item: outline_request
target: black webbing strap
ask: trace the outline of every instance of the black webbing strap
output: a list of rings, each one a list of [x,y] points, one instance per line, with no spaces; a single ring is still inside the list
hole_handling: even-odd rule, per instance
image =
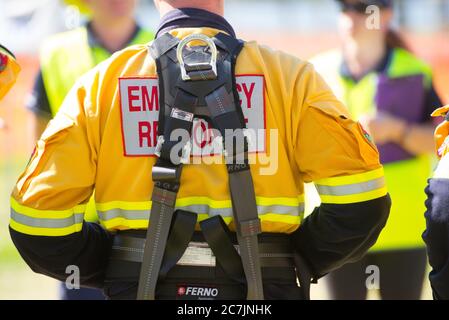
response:
[[[261,231],[260,221],[258,217],[257,208],[255,198],[254,188],[252,182],[251,174],[249,168],[245,170],[233,172],[229,172],[229,182],[235,222],[236,223],[237,237],[240,249],[240,253],[242,260],[248,285],[248,289],[247,298],[253,300],[259,300],[263,299],[263,294],[262,277],[257,236]]]
[[[164,253],[171,223],[175,209],[175,204],[177,191],[172,191],[159,187],[155,184],[153,189],[151,213],[150,216],[151,222],[147,231],[146,240],[143,255],[143,260],[139,280],[137,300],[155,300],[155,292]],[[173,182],[169,180],[166,180],[168,184]]]
[[[164,280],[168,273],[177,263],[184,253],[194,233],[197,220],[197,214],[188,211],[180,210],[176,210],[174,219],[168,237],[162,264],[159,274],[159,280]]]
[[[177,163],[173,164],[170,154],[171,149],[170,132],[164,128],[165,118],[173,118],[166,112],[165,103],[160,105],[159,117],[158,136],[164,138],[167,142],[161,141],[158,145],[158,151],[160,156],[153,167],[152,172],[152,179],[154,183],[153,189],[151,211],[150,216],[151,222],[147,230],[142,265],[140,270],[139,283],[137,291],[137,300],[154,300],[156,295],[156,287],[164,255],[171,224],[175,208],[176,198],[179,188],[179,183],[182,167],[179,154]],[[179,40],[173,37],[168,37],[164,35],[152,43],[150,52],[156,61],[157,69],[160,79],[163,71],[166,67],[168,61],[159,59],[178,45]],[[167,121],[169,127],[176,127],[178,119],[174,118]],[[163,90],[163,83],[159,83],[160,91]],[[164,92],[160,96],[164,102]],[[191,122],[187,126],[191,126]]]
[[[228,228],[223,219],[220,215],[201,221],[200,224],[202,233],[205,239],[215,256],[217,261],[223,269],[226,274],[233,280],[241,283],[245,283],[245,277],[244,270],[240,256],[233,244]]]
[[[176,210],[173,219],[166,245],[166,249],[163,258],[161,269],[159,275],[159,279],[164,279],[169,271],[173,268],[182,256],[188,246],[194,232],[197,219],[197,214],[182,210]],[[135,262],[142,263],[143,259],[143,253],[145,245],[145,238],[135,237],[131,235],[126,235],[126,233],[119,232],[114,238],[110,259],[118,259]]]

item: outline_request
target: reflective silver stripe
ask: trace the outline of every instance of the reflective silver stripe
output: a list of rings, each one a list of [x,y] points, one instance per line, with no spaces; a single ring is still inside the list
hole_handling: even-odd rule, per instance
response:
[[[317,184],[316,187],[317,190],[320,195],[324,195],[341,196],[358,194],[376,190],[381,188],[385,186],[385,177],[380,178],[360,183],[350,184],[337,186],[333,186],[321,185]]]
[[[41,228],[63,228],[70,227],[77,224],[82,223],[83,221],[84,214],[80,213],[76,213],[71,217],[59,219],[55,218],[50,219],[48,218],[40,218],[30,217],[23,214],[17,212],[11,208],[11,219],[16,222],[30,227]]]
[[[129,220],[148,220],[150,215],[150,209],[146,210],[134,210],[114,209],[106,211],[98,211],[100,220],[105,221],[120,217]],[[304,204],[302,203],[297,206],[284,206],[280,205],[262,206],[258,205],[258,214],[261,215],[269,213],[298,216],[304,213]],[[190,205],[177,207],[175,208],[193,212],[200,214],[205,214],[212,216],[220,215],[224,217],[232,217],[232,208],[212,208],[207,205]]]
[[[110,209],[112,210],[104,211],[97,211],[100,220],[105,221],[111,220],[115,218],[124,218],[128,220],[147,220],[149,219],[150,211],[148,210],[132,210],[114,209]]]

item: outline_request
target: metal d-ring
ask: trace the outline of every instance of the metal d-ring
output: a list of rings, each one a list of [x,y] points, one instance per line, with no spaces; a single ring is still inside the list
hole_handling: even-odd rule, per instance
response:
[[[211,50],[211,59],[209,63],[199,63],[192,66],[199,66],[210,65],[214,74],[217,75],[217,69],[216,65],[217,57],[217,49],[215,44],[211,38],[203,34],[193,34],[181,40],[177,48],[177,58],[180,65],[182,80],[187,81],[192,79],[187,73],[185,66],[183,54],[183,50],[186,45],[191,42],[196,40],[204,42]]]

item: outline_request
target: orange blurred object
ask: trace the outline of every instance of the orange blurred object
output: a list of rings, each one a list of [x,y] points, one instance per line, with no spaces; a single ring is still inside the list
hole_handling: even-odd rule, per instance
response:
[[[436,128],[434,135],[437,150],[437,154],[440,158],[445,155],[449,153],[449,121],[445,120]],[[432,114],[433,117],[447,117],[449,110],[449,105],[440,108],[434,111]]]

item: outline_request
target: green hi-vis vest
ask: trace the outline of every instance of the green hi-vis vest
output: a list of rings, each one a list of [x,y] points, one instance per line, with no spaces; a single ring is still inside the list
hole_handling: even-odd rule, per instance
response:
[[[112,55],[107,50],[99,46],[89,47],[87,28],[83,27],[70,31],[58,34],[45,41],[40,51],[40,57],[41,69],[45,88],[48,98],[52,115],[53,116],[57,113],[65,97],[78,78],[101,62],[109,58]],[[144,44],[153,40],[155,34],[142,28],[137,34],[129,45],[140,44]],[[98,220],[94,199],[93,195],[87,205],[85,217],[86,221],[94,222]]]
[[[75,83],[78,78],[98,64],[111,56],[107,50],[99,46],[89,47],[87,30],[84,26],[70,31],[55,35],[46,40],[40,50],[40,60],[43,79],[51,110],[53,116],[56,114],[66,95]],[[141,29],[129,45],[149,43],[154,38],[154,34],[148,30]]]
[[[426,196],[424,192],[427,179],[431,176],[432,166],[432,155],[422,155],[411,159],[384,164],[385,176],[389,192],[392,198],[392,206],[390,216],[387,223],[378,240],[371,250],[376,251],[425,247],[421,235],[425,228],[425,221],[424,216]],[[359,82],[340,76],[340,66],[342,62],[342,54],[338,51],[332,51],[323,54],[311,60],[317,70],[331,87],[338,98],[345,103],[354,119],[358,120],[363,114],[376,115],[375,97],[377,92],[377,87],[379,76],[378,72],[372,72],[363,77]],[[429,66],[406,50],[397,48],[393,50],[387,70],[387,76],[392,79],[418,75],[422,75],[424,88],[429,89],[432,82],[432,72]]]

